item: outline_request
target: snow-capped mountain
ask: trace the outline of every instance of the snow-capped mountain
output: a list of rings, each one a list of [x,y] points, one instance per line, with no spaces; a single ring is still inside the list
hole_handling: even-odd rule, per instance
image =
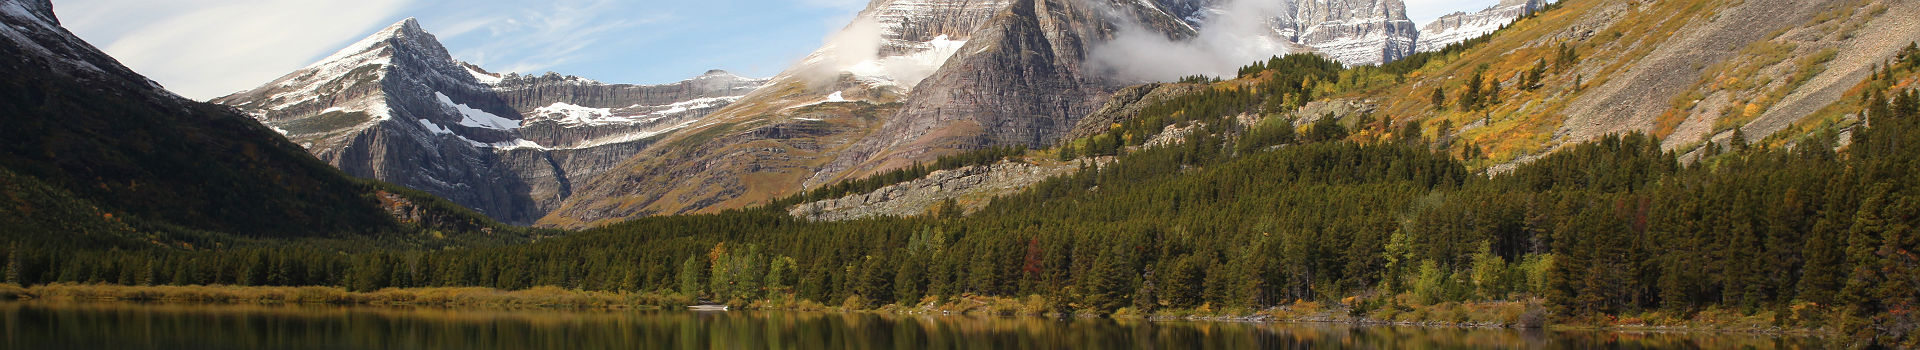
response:
[[[1547,0],[1502,0],[1499,4],[1474,13],[1457,12],[1443,16],[1421,27],[1420,38],[1416,50],[1420,52],[1437,51],[1449,45],[1491,33],[1521,17],[1539,10],[1547,4]]]
[[[393,25],[320,61],[260,87],[213,100],[248,112],[322,159],[355,176],[384,180],[439,195],[505,222],[531,224],[570,193],[568,183],[617,161],[597,157],[625,158],[656,136],[680,128],[759,86],[762,82],[717,71],[678,83],[653,86],[610,84],[555,74],[536,76],[491,73],[479,67],[453,59],[444,47],[413,18]]]
[[[648,86],[607,84],[571,76],[500,74],[452,59],[414,21],[405,21],[328,59],[255,90],[216,100],[247,110],[350,173],[404,184],[442,195],[509,222],[579,227],[639,215],[667,214],[746,206],[803,189],[863,176],[966,149],[1009,144],[1049,147],[1116,90],[1137,82],[1094,67],[1095,50],[1127,32],[1178,41],[1199,38],[1205,31],[1252,23],[1254,38],[1276,44],[1271,54],[1314,51],[1353,65],[1385,63],[1412,53],[1419,36],[1399,0],[1285,0],[1261,6],[1260,18],[1239,17],[1233,2],[1221,0],[875,0],[846,27],[805,59],[767,81],[714,72],[675,84]]]

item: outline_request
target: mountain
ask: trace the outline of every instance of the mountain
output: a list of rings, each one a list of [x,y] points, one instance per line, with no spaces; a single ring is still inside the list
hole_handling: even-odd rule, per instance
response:
[[[650,86],[603,83],[571,76],[498,74],[452,58],[437,39],[412,18],[395,24],[316,63],[257,88],[212,100],[244,110],[308,149],[313,154],[354,176],[392,182],[442,196],[505,222],[529,225],[571,195],[572,183],[592,176],[649,144],[649,138],[684,126],[760,85],[759,81],[716,71],[678,83]]]
[[[1544,0],[1502,0],[1499,4],[1473,13],[1457,12],[1443,16],[1425,25],[1420,28],[1420,39],[1416,48],[1417,52],[1437,51],[1449,45],[1488,34],[1512,22],[1516,19],[1539,10],[1548,3]]]
[[[1199,0],[875,0],[817,51],[765,82],[713,74],[668,88],[606,85],[577,77],[502,75],[450,59],[415,23],[403,22],[314,66],[257,89],[216,100],[248,110],[306,143],[316,154],[358,176],[387,180],[441,194],[508,222],[570,227],[592,226],[637,216],[699,212],[756,205],[806,189],[864,177],[961,152],[999,145],[1051,146],[1104,106],[1115,92],[1144,80],[1137,70],[1188,64],[1191,55],[1213,55],[1218,76],[1252,60],[1289,52],[1316,52],[1353,66],[1396,61],[1414,52],[1420,36],[1399,0],[1305,0],[1278,2]],[[340,115],[378,105],[334,97],[335,90],[436,108],[410,108],[432,116],[406,116],[397,121],[368,117],[339,121]],[[325,84],[350,85],[364,73],[368,88],[342,90]],[[682,105],[690,112],[672,117],[650,116],[651,111],[679,111]],[[719,88],[691,91],[701,81],[720,81]],[[394,46],[419,47],[397,51],[436,54],[392,56]],[[499,128],[473,128],[480,120],[497,120]],[[431,63],[399,63],[388,57],[417,58]],[[374,131],[407,137],[368,138]],[[1143,49],[1126,46],[1143,40],[1155,44]],[[1259,43],[1251,53],[1242,45],[1250,40]],[[470,119],[460,110],[486,114]]]
[[[498,224],[432,197],[389,185],[353,179],[311,156],[270,129],[232,108],[186,100],[127,68],[60,26],[48,1],[0,0],[0,90],[0,115],[6,116],[6,128],[0,128],[0,178],[0,240],[37,242],[66,246],[138,246],[165,245],[189,248],[212,248],[241,239],[341,238],[370,237],[411,241],[435,241],[415,233],[443,230],[447,233],[495,233]]]
[[[1084,73],[1090,47],[1110,40],[1123,24],[1163,36],[1189,37],[1194,28],[1152,3],[1125,1],[1012,0],[1008,1],[876,0],[827,44],[740,101],[712,114],[700,125],[669,135],[657,146],[582,188],[579,195],[541,223],[549,225],[585,226],[641,215],[671,214],[756,205],[806,188],[858,177],[963,150],[999,144],[1048,145],[1065,133],[1079,116],[1092,112],[1111,92],[1130,84],[1110,77]]]
[[[1260,18],[1233,17],[1234,4],[1208,0],[1113,1],[1064,0],[876,0],[820,49],[758,89],[694,126],[671,135],[607,175],[577,187],[576,196],[542,221],[543,225],[588,226],[634,216],[696,212],[753,205],[802,190],[867,176],[963,151],[997,145],[1051,146],[1070,131],[1080,118],[1100,109],[1114,92],[1139,82],[1097,60],[1097,49],[1128,35],[1178,42],[1200,37],[1209,29],[1277,43],[1270,52],[1246,57],[1247,61],[1293,50],[1319,50],[1359,65],[1389,61],[1411,53],[1417,34],[1399,1],[1313,0],[1298,6],[1261,6]],[[1253,24],[1244,34],[1239,23]]]
[[[1400,0],[1295,0],[1291,17],[1275,20],[1275,30],[1297,43],[1315,48],[1320,53],[1350,66],[1376,65],[1400,59],[1414,52],[1416,41],[1422,34],[1407,17],[1404,3]]]

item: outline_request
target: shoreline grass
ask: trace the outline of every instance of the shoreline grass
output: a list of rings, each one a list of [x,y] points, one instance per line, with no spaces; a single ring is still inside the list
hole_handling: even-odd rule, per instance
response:
[[[343,288],[314,286],[299,287],[229,286],[222,285],[158,286],[137,286],[57,283],[27,287],[10,284],[0,284],[0,300],[118,301],[217,304],[306,304],[424,306],[494,308],[663,308],[693,304],[694,299],[668,294],[571,290],[557,287],[538,287],[511,291],[480,287],[387,288],[368,292],[353,292]]]

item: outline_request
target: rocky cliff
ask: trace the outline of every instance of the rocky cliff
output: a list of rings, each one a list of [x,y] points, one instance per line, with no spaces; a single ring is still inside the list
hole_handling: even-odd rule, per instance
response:
[[[1415,24],[1407,18],[1404,3],[1400,0],[1299,0],[1294,2],[1290,16],[1273,21],[1275,31],[1297,43],[1315,48],[1320,53],[1348,65],[1375,65],[1400,59],[1414,52],[1416,41],[1421,34]]]
[[[1548,3],[1544,0],[1502,0],[1499,4],[1474,13],[1458,12],[1443,16],[1421,27],[1419,41],[1415,51],[1423,52],[1440,50],[1448,45],[1483,36],[1511,23],[1516,19],[1539,10]]]
[[[1039,164],[1020,162],[1003,162],[985,166],[972,166],[933,172],[919,179],[883,187],[871,192],[851,195],[840,198],[804,203],[788,208],[788,212],[795,217],[821,221],[838,221],[877,217],[905,217],[925,214],[945,199],[955,198],[965,211],[971,212],[985,206],[993,198],[1017,192],[1052,177],[1068,174],[1079,169],[1080,164],[1072,162],[1054,162]],[[1089,164],[1111,162],[1109,158],[1091,160]]]

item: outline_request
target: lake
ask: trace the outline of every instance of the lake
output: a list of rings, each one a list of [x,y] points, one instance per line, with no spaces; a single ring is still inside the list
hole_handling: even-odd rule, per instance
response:
[[[1736,334],[1594,332],[1349,326],[1340,324],[1197,322],[1159,322],[1100,319],[1056,320],[1025,318],[916,317],[859,314],[792,312],[746,312],[503,310],[297,305],[288,306],[16,302],[0,304],[0,349],[694,349],[1112,349],[1135,348],[1175,349],[1324,348],[1379,349],[1478,349],[1489,348],[1558,349],[1624,348],[1794,349],[1831,347],[1819,339]]]

